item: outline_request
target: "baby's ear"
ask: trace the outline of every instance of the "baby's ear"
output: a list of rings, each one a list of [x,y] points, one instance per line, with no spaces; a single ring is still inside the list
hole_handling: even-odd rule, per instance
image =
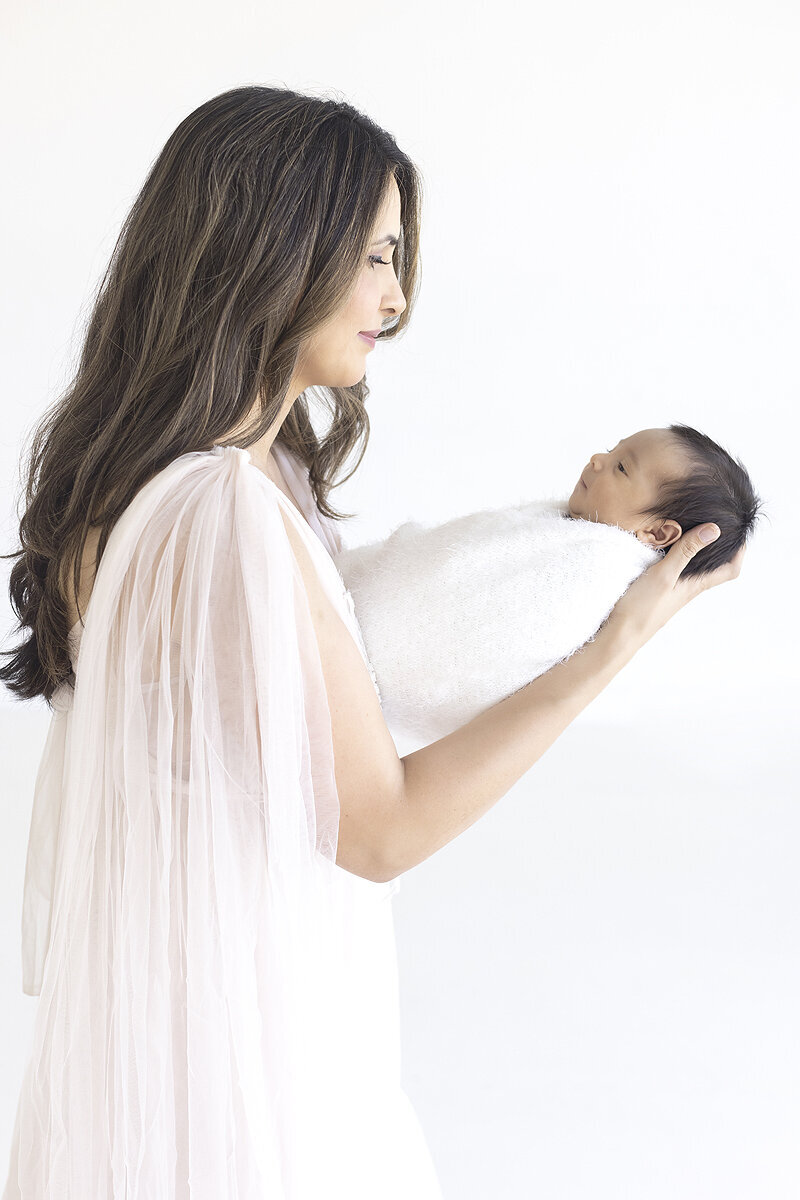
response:
[[[664,549],[676,542],[682,535],[682,529],[679,523],[671,519],[655,519],[637,531],[636,535],[639,540],[658,549]]]

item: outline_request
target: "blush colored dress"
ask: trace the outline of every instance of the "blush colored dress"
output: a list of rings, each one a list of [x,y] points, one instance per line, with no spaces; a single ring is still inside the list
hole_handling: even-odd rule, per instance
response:
[[[434,1166],[418,1117],[402,1085],[398,981],[391,898],[398,885],[373,883],[336,866],[339,813],[328,702],[308,599],[285,521],[294,522],[327,593],[359,648],[375,684],[350,597],[331,557],[342,545],[335,523],[317,512],[306,469],[281,446],[272,451],[307,521],[242,448],[218,446],[178,457],[140,489],[113,529],[99,567],[84,622],[69,633],[74,677],[54,694],[52,719],[36,781],[25,876],[22,931],[23,991],[38,998],[32,1045],[18,1100],[5,1200],[442,1200]]]

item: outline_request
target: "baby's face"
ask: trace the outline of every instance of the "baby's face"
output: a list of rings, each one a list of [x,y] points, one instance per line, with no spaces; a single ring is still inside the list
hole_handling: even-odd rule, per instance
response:
[[[592,455],[569,499],[569,516],[617,526],[636,534],[640,540],[659,545],[666,545],[680,537],[680,528],[674,537],[674,530],[653,533],[654,522],[649,516],[659,488],[663,482],[684,476],[690,468],[685,452],[680,449],[669,429],[655,428],[637,432],[620,441],[612,450]]]

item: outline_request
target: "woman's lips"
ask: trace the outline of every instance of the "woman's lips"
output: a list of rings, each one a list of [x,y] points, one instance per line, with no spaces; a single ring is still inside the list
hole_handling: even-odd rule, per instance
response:
[[[361,332],[357,335],[369,344],[370,348],[374,348],[378,331],[370,332]]]

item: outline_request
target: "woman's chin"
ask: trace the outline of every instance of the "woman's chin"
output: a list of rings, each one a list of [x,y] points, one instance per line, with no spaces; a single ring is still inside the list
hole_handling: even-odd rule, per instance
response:
[[[335,382],[328,382],[323,386],[331,387],[346,388],[353,387],[362,382],[365,378],[366,372],[362,364],[359,374],[357,368],[349,372],[343,372],[335,377]]]

